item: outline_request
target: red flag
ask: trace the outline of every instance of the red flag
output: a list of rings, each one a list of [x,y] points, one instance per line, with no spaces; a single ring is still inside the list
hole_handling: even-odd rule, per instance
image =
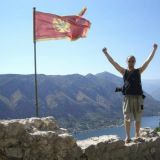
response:
[[[81,37],[86,37],[87,32],[90,27],[91,23],[87,20],[83,18],[80,16],[72,15],[74,16],[60,16],[53,14],[45,13],[37,11],[35,13],[35,38],[36,40],[40,40],[57,39],[68,38],[72,40],[75,40]]]

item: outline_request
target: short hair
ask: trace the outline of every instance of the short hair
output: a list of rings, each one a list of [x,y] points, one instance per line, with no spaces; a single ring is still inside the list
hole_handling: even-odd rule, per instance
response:
[[[128,59],[133,58],[134,58],[135,62],[136,60],[136,59],[134,55],[129,55],[126,60],[128,63]]]

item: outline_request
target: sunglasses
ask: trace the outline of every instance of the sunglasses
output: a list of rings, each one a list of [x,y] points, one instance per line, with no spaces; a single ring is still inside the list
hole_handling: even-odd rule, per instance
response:
[[[129,60],[128,63],[135,63],[135,60]]]

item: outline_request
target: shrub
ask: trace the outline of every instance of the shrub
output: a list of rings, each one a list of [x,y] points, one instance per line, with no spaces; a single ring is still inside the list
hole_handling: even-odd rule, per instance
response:
[[[156,127],[155,130],[156,132],[160,132],[160,127]]]

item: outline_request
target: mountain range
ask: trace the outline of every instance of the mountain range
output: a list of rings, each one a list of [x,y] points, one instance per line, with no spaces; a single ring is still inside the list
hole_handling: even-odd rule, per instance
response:
[[[153,79],[154,80],[151,79],[149,80],[143,80],[143,85],[145,89],[146,93],[147,92],[155,98],[155,99],[160,100],[160,79],[155,79],[157,80]]]
[[[82,75],[78,74],[66,75],[38,75],[38,92],[40,108],[39,109],[41,117],[48,116],[54,116],[61,127],[64,127],[71,131],[73,131],[99,128],[111,125],[112,124],[118,124],[122,123],[123,118],[122,111],[122,102],[123,98],[121,93],[115,93],[115,88],[122,86],[122,78],[108,72],[103,72],[94,75],[92,74]],[[35,116],[35,109],[34,86],[34,75],[26,75],[8,74],[0,75],[0,119],[23,118]],[[145,100],[144,115],[147,116],[157,115],[158,112],[160,112],[160,101],[154,98],[145,91],[146,98]]]

